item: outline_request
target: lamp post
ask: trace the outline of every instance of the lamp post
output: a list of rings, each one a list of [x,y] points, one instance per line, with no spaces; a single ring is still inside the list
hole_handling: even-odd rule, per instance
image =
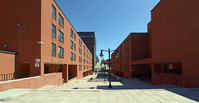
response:
[[[106,72],[106,67],[105,62],[104,60],[104,81],[106,81],[106,73],[105,70]]]
[[[108,61],[109,59],[109,84],[108,88],[112,88],[111,81],[111,76],[110,63],[110,52],[116,51],[116,59],[118,56],[118,52],[115,50],[110,50],[110,48],[107,50],[101,50],[100,57],[102,58],[104,56],[102,52],[104,51],[108,52],[109,57]]]

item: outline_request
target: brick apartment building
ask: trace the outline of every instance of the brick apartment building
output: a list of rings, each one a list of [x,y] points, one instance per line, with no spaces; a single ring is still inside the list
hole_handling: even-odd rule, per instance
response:
[[[113,70],[115,74],[126,78],[132,78],[132,67],[131,62],[135,60],[144,59],[142,58],[147,58],[149,57],[149,53],[145,51],[148,51],[148,33],[131,33],[118,47],[115,52],[113,53],[112,54],[112,58],[111,62],[112,66],[112,72]],[[120,54],[119,55],[116,59],[116,51]],[[138,72],[140,72],[134,70],[133,73]]]
[[[0,16],[1,21],[0,30],[0,50],[16,52],[15,66],[14,70],[7,71],[4,73],[29,73],[28,76],[40,76],[47,79],[41,79],[38,85],[50,85],[49,81],[55,80],[50,84],[55,84],[63,78],[65,82],[77,78],[81,78],[91,73],[92,71],[92,55],[88,48],[79,36],[76,31],[72,25],[68,20],[54,0],[1,0],[0,5],[1,13],[5,15]],[[3,69],[1,64],[0,72],[4,74]],[[27,86],[34,88],[39,86]],[[7,66],[7,63],[2,66]],[[52,79],[56,77],[56,80]]]
[[[96,43],[95,32],[78,32],[79,35],[84,42],[87,46],[90,51],[91,51],[92,55],[92,66],[93,72],[95,72],[96,58]]]
[[[199,12],[199,0],[189,0],[191,1],[183,0],[161,0],[151,12],[151,21],[148,25],[148,33],[131,33],[117,49],[120,54],[119,58],[115,58],[115,51],[112,55],[112,68],[115,74],[128,78],[136,77],[145,80],[151,80],[152,84],[171,84],[178,85],[186,87],[199,87],[199,65],[198,67],[199,50],[198,46],[199,42],[199,18],[198,20]],[[125,54],[125,50],[129,47],[129,54]],[[124,46],[127,40],[129,40],[129,46]],[[125,62],[126,56],[129,56],[129,61]],[[121,59],[123,61],[121,64]]]

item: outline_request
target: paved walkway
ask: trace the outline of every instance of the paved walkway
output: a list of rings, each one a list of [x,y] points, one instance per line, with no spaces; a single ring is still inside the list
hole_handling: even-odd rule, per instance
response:
[[[108,88],[108,82],[88,82],[88,79],[92,77],[93,76],[88,76],[88,77],[81,79],[74,80],[68,83],[61,86],[47,86],[39,89],[33,90],[31,90],[21,95],[21,94],[17,96],[12,96],[5,98],[1,98],[0,99],[0,103],[55,103],[199,103],[199,89],[195,88],[196,89],[180,88],[170,88],[163,86],[152,85],[144,82],[132,79],[121,79],[124,81],[120,82],[112,82],[113,88],[111,89]],[[1,94],[8,92],[6,91],[4,92],[0,92],[0,97],[1,97]]]

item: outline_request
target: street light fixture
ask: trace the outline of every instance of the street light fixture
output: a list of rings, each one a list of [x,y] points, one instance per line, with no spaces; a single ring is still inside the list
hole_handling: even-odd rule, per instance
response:
[[[102,59],[104,55],[102,53],[102,49],[101,51],[100,56]]]
[[[107,50],[101,50],[100,56],[101,58],[105,55],[103,55],[103,51],[104,51],[108,52],[109,56],[109,60],[108,58],[109,64],[109,84],[108,88],[112,88],[111,81],[111,76],[110,63],[110,52],[116,51],[116,59],[118,56],[118,51],[116,50],[110,50],[110,48]]]

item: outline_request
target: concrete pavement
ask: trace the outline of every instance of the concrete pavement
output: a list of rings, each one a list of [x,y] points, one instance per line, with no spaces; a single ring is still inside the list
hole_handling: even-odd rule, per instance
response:
[[[61,86],[48,86],[38,89],[28,91],[28,92],[21,95],[0,99],[0,103],[34,103],[47,103],[45,102],[54,103],[199,103],[199,89],[195,88],[190,89],[188,88],[170,88],[163,86],[152,85],[144,82],[133,79],[126,79],[122,78],[123,82],[112,82],[113,88],[111,89],[108,88],[108,82],[88,82],[88,79],[92,77],[93,76],[89,76],[82,79],[78,79],[70,82]]]

